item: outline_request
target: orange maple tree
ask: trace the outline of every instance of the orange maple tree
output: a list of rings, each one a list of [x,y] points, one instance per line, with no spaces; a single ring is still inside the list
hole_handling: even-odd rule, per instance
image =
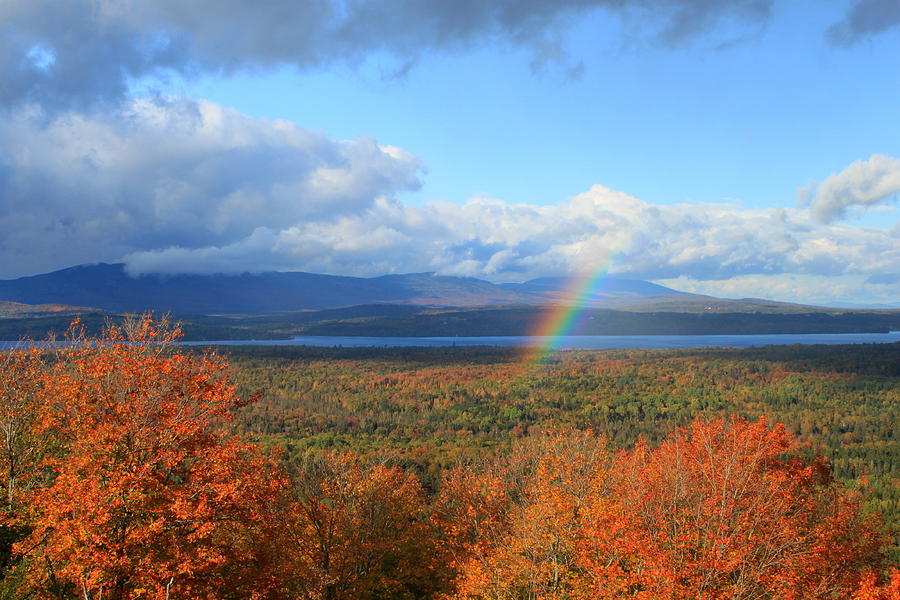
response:
[[[416,477],[397,468],[379,464],[366,464],[351,453],[336,454],[309,454],[294,468],[292,493],[287,503],[281,507],[279,521],[272,537],[279,550],[279,570],[286,575],[283,585],[285,596],[301,600],[359,600],[385,598],[422,598],[431,596],[444,582],[420,485]]]
[[[607,478],[612,457],[603,438],[584,432],[553,432],[521,440],[509,455],[476,468],[460,467],[450,472],[444,481],[435,514],[441,523],[452,564],[458,571],[455,596],[504,599],[572,598],[585,588],[584,570],[579,564],[580,540],[584,514]]]
[[[740,419],[731,421],[695,422],[690,429],[677,431],[654,450],[642,444],[619,459],[611,493],[597,501],[585,522],[583,563],[593,579],[591,593],[594,597],[655,599],[720,598],[825,599],[844,598],[858,585],[860,574],[879,565],[881,540],[873,519],[863,515],[859,496],[833,482],[825,460],[797,455],[794,441],[781,425],[770,426],[763,420],[752,423]]]
[[[859,586],[852,596],[852,600],[897,600],[900,596],[900,569],[896,568],[892,568],[889,574],[882,578],[882,580],[879,584],[879,577],[873,573],[866,573],[861,579]]]
[[[178,597],[206,598],[239,597],[262,596],[271,584],[252,547],[255,532],[284,485],[284,480],[256,448],[229,435],[223,426],[240,403],[224,372],[225,364],[211,356],[173,353],[171,344],[179,335],[179,330],[145,316],[121,327],[110,327],[100,341],[75,337],[44,370],[40,392],[43,402],[42,419],[36,430],[54,438],[58,449],[39,465],[48,476],[49,482],[28,492],[30,535],[15,546],[18,552],[29,555],[27,583],[39,597],[61,597],[73,592],[85,600]]]
[[[40,389],[44,364],[40,351],[36,346],[23,344],[0,354],[0,482],[5,490],[5,501],[0,512],[0,572],[4,572],[17,561],[12,547],[28,533],[26,516],[29,506],[23,499],[31,488],[41,481],[41,473],[38,467],[48,447],[48,439],[39,433],[36,426],[41,416]]]
[[[23,488],[27,488],[36,474],[35,467],[41,456],[46,441],[37,433],[35,425],[39,419],[40,407],[39,395],[43,365],[40,349],[32,345],[23,345],[0,354],[0,437],[0,466],[0,474],[6,493],[6,510],[10,517],[15,511],[19,493]]]
[[[443,505],[453,507],[453,517],[444,519],[447,541],[456,549],[457,587],[454,598],[532,598],[676,600],[686,599],[735,599],[804,600],[890,597],[894,584],[877,585],[864,574],[878,571],[883,542],[873,518],[864,515],[859,495],[834,483],[824,459],[804,457],[782,426],[739,420],[694,423],[690,429],[676,431],[655,449],[641,442],[632,451],[611,453],[600,438],[556,437],[531,447],[525,468],[510,468],[511,461],[480,470],[459,470],[446,479]]]

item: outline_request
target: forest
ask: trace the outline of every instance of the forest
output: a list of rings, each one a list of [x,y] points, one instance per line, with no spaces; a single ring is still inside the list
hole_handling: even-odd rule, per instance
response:
[[[294,336],[448,337],[463,336],[520,336],[533,334],[538,324],[552,317],[556,309],[555,305],[509,305],[469,308],[454,308],[391,304],[369,304],[330,309],[290,311],[267,314],[176,314],[186,341],[289,339]],[[777,303],[709,299],[669,305],[673,301],[625,304],[616,308],[580,307],[581,316],[570,331],[569,335],[699,335],[724,334],[885,333],[900,330],[900,311],[867,309],[850,310]],[[129,314],[60,306],[56,312],[24,313],[21,305],[9,302],[6,309],[0,302],[0,340],[13,340],[22,338],[43,339],[50,331],[63,331],[76,314],[91,335],[99,335],[107,322],[121,323]]]
[[[144,599],[640,599],[892,600],[900,596],[897,525],[900,520],[900,408],[900,345],[789,346],[748,349],[526,353],[514,348],[362,349],[247,347],[216,351],[176,345],[181,331],[168,322],[140,316],[109,327],[95,339],[76,322],[59,344],[24,344],[0,354],[0,475],[5,493],[0,531],[0,598],[105,600]]]

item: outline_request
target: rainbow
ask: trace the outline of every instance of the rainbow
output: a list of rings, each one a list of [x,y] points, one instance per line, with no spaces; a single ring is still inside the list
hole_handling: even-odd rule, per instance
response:
[[[558,302],[547,310],[545,314],[539,321],[531,334],[539,342],[527,348],[525,360],[532,364],[538,364],[544,361],[548,355],[559,348],[563,337],[571,333],[581,322],[586,308],[590,305],[590,301],[597,293],[602,291],[608,275],[612,259],[603,262],[599,268],[586,271],[572,278]]]

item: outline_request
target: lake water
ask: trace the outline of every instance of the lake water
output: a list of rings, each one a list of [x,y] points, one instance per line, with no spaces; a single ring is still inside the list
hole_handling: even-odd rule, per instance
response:
[[[459,346],[522,346],[543,347],[551,344],[559,349],[680,348],[705,347],[745,347],[793,344],[863,344],[900,342],[900,331],[887,333],[811,334],[719,335],[645,335],[623,336],[565,336],[558,339],[536,336],[434,337],[373,337],[299,336],[289,340],[257,340],[184,342],[189,345],[255,345],[278,346],[355,347],[436,347]]]

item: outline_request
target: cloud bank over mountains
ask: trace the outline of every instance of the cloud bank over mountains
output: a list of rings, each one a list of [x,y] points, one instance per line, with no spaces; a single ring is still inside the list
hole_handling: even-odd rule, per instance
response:
[[[0,157],[0,254],[7,257],[5,275],[25,274],[74,263],[113,259],[140,250],[174,246],[192,248],[229,245],[250,235],[256,228],[276,228],[304,221],[329,220],[366,210],[377,196],[418,187],[421,162],[399,148],[379,146],[369,138],[338,142],[283,121],[255,120],[205,101],[134,101],[123,115],[91,117],[71,112],[48,123],[27,114],[0,124],[0,145],[10,150]]]
[[[0,201],[0,278],[16,277],[87,262],[126,260],[130,272],[194,273],[291,270],[358,275],[424,271],[508,281],[606,268],[635,277],[683,281],[683,288],[731,284],[766,296],[765,282],[811,282],[823,278],[844,278],[848,300],[864,288],[871,298],[900,297],[900,225],[880,229],[849,225],[844,220],[855,211],[895,208],[900,182],[900,159],[877,154],[854,163],[807,190],[800,205],[754,211],[733,203],[654,205],[599,184],[570,199],[550,198],[545,206],[516,203],[516,199],[473,198],[462,204],[405,205],[401,195],[422,185],[426,165],[406,151],[364,137],[337,141],[289,122],[255,119],[204,100],[166,97],[135,99],[129,90],[141,80],[292,66],[301,70],[362,62],[375,53],[391,57],[399,72],[413,65],[426,53],[459,51],[489,42],[532,49],[536,68],[549,61],[572,67],[564,51],[565,27],[587,11],[604,10],[627,19],[644,20],[655,42],[681,45],[727,22],[751,28],[766,24],[775,0],[668,0],[460,1],[202,0],[186,3],[173,0],[25,0],[0,3]],[[857,0],[843,19],[822,35],[835,44],[852,44],[900,25],[896,1]]]
[[[882,273],[900,265],[900,228],[886,230],[819,224],[809,211],[800,209],[749,210],[730,204],[689,204],[657,206],[599,185],[561,204],[540,207],[475,197],[462,205],[439,203],[417,208],[381,197],[360,213],[319,220],[305,220],[279,230],[260,225],[249,235],[224,246],[177,247],[133,253],[127,258],[131,272],[204,272],[290,269],[366,276],[392,272],[426,271],[507,281],[610,267],[615,271],[640,278],[667,279],[682,276],[703,280],[721,280],[750,275],[794,274],[831,276]]]
[[[516,203],[513,199],[473,198],[462,204],[434,203],[423,206],[405,205],[397,196],[420,185],[424,165],[413,155],[366,138],[338,142],[288,122],[254,119],[203,100],[134,100],[122,114],[88,116],[72,112],[48,122],[25,113],[0,125],[0,144],[14,150],[0,159],[0,253],[7,257],[5,278],[86,262],[126,260],[130,272],[195,273],[295,270],[364,276],[421,271],[508,281],[610,267],[621,274],[650,279],[688,278],[703,281],[790,274],[805,277],[865,276],[877,282],[896,272],[900,263],[900,225],[886,230],[854,226],[839,221],[847,207],[889,206],[898,188],[899,160],[876,155],[822,181],[806,206],[751,210],[736,204],[695,204],[655,205],[599,185],[570,199],[543,206]]]

